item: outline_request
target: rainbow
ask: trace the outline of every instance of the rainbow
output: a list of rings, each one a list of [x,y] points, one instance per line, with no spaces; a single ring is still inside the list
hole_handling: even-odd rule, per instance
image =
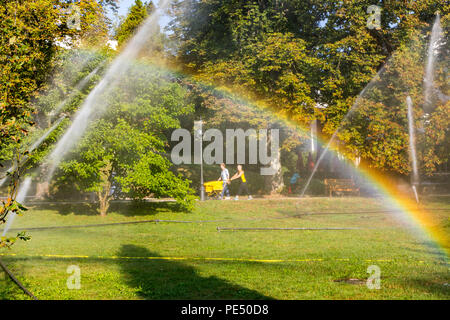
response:
[[[367,181],[383,195],[390,210],[401,213],[401,217],[409,222],[410,225],[416,227],[415,232],[419,231],[428,239],[432,241],[436,248],[442,255],[447,263],[450,253],[450,235],[446,234],[438,225],[432,212],[423,208],[410,198],[410,196],[398,190],[394,183],[386,176],[364,164],[362,164],[357,167],[353,166],[354,172]],[[273,118],[284,123],[290,128],[299,132],[305,136],[309,133],[309,128],[292,120],[286,115],[276,111],[262,101],[252,99],[251,95],[243,94],[237,94],[235,89],[226,86],[204,81],[193,75],[179,69],[179,68],[161,63],[156,64],[141,59],[134,62],[140,65],[149,67],[166,72],[170,74],[186,78],[198,85],[211,91],[215,94],[233,101],[241,107],[247,107],[258,111],[265,112]],[[329,144],[329,137],[317,136],[317,142],[324,146]],[[330,146],[329,151],[336,154],[336,150]],[[352,161],[350,157],[344,154],[347,160]]]

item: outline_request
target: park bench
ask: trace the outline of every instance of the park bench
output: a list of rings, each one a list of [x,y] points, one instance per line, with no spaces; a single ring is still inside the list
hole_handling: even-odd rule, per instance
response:
[[[332,197],[333,193],[337,194],[338,195],[342,195],[346,193],[359,195],[360,192],[359,187],[357,187],[352,179],[325,179],[324,184],[325,184],[330,197]]]

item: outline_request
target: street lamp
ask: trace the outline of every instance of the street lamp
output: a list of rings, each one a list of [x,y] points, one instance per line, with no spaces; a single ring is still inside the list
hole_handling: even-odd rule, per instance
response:
[[[195,138],[194,144],[194,151],[195,153],[194,158],[199,152],[200,160],[199,158],[201,174],[200,175],[200,200],[203,201],[205,200],[204,186],[203,171],[203,144],[202,146],[203,138],[203,134],[202,130],[203,122],[200,117],[200,121],[194,121],[194,133],[195,131],[194,140]],[[196,146],[198,146],[198,149],[195,147]]]

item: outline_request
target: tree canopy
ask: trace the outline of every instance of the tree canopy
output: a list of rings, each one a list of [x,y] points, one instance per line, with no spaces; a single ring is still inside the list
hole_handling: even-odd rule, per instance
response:
[[[103,117],[91,123],[87,133],[62,164],[57,185],[62,189],[75,187],[81,191],[97,193],[100,205],[99,211],[102,215],[106,214],[111,199],[115,196],[125,197],[133,199],[142,199],[150,195],[157,198],[174,197],[182,210],[191,210],[195,197],[190,186],[190,182],[171,170],[171,164],[168,158],[168,150],[167,131],[180,127],[180,117],[186,116],[193,112],[193,106],[189,101],[186,89],[171,80],[170,75],[152,67],[132,66],[121,82],[110,95],[104,97],[108,110]]]
[[[410,44],[425,30],[430,30],[437,11],[441,12],[443,25],[448,25],[450,19],[449,5],[439,0],[415,1],[408,2],[352,0],[286,1],[269,0],[233,1],[206,0],[202,1],[189,0],[176,2],[172,9],[174,19],[171,25],[172,37],[178,44],[176,59],[187,73],[204,82],[230,87],[232,91],[272,108],[274,112],[284,115],[302,125],[308,125],[314,118],[319,120],[322,134],[329,137],[341,125],[345,115],[355,104],[359,95],[391,56],[395,56],[395,60],[384,76],[393,78],[387,87],[403,82],[410,75],[417,75],[411,95],[422,85],[421,76],[425,65],[423,36],[419,46]],[[403,173],[408,172],[407,131],[404,97],[400,97],[400,88],[396,92],[383,90],[390,97],[397,95],[396,99],[384,99],[384,103],[371,109],[372,129],[377,128],[376,122],[384,124],[376,130],[385,131],[382,135],[378,135],[379,140],[370,140],[368,131],[363,131],[364,123],[353,123],[354,129],[341,132],[339,138],[348,148],[342,151],[353,157],[357,155],[363,157],[376,168],[391,170]],[[376,28],[367,28],[371,13],[366,11],[370,5],[379,5],[381,10],[380,26]],[[432,152],[423,158],[425,168],[434,168],[438,158],[445,162],[448,156]],[[396,118],[381,117],[377,112],[383,109],[384,114],[393,115],[389,109],[395,104],[399,111]],[[443,119],[441,124],[427,126],[431,136],[439,135],[436,131],[447,123]],[[446,144],[449,138],[441,138],[434,141]],[[445,77],[445,68],[441,68],[440,78]],[[448,112],[448,104],[439,106]],[[434,150],[443,149],[435,145]],[[405,87],[401,94],[406,95]],[[428,138],[428,143],[435,143]]]
[[[119,46],[126,42],[133,35],[136,30],[150,13],[154,10],[154,6],[152,2],[144,3],[140,0],[135,0],[135,3],[131,6],[127,15],[120,24],[116,31],[116,35],[115,36],[118,41]]]
[[[0,5],[0,80],[1,84],[0,89],[0,147],[5,147],[7,143],[18,140],[26,131],[27,125],[32,121],[31,115],[34,110],[30,107],[30,102],[40,88],[47,80],[53,66],[54,58],[62,43],[70,39],[72,43],[79,40],[86,41],[86,45],[93,45],[97,43],[103,43],[107,32],[107,27],[104,7],[94,0],[82,0],[76,2],[76,7],[71,7],[72,1],[36,0],[17,0],[13,1],[1,0]],[[77,13],[79,18],[80,28],[73,28],[66,22]],[[102,5],[113,5],[111,0],[102,1]]]

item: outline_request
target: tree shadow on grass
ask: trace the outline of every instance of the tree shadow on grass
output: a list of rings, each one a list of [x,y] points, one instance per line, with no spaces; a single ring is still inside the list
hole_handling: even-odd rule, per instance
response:
[[[443,250],[449,250],[450,248],[447,246],[443,246],[441,250],[436,243],[430,240],[425,240],[421,243],[423,247],[417,248],[407,248],[407,250],[416,253],[425,254],[431,258],[436,260],[440,263],[446,264],[450,266],[448,258],[446,254]]]
[[[180,212],[176,203],[170,202],[148,202],[126,201],[112,201],[109,208],[108,213],[112,213],[113,212],[125,216],[130,217],[154,215],[161,212]],[[97,203],[85,202],[64,203],[54,202],[52,203],[46,202],[44,203],[35,203],[30,206],[37,210],[48,210],[55,211],[62,215],[68,215],[72,214],[76,215],[93,216],[99,215]]]
[[[34,203],[27,206],[35,210],[42,210],[55,211],[59,214],[64,215],[68,215],[72,214],[77,215],[84,215],[89,216],[98,215],[97,206],[96,204],[87,202],[85,203],[80,202],[74,203],[60,203],[56,202],[52,203],[47,202],[43,203]]]
[[[130,259],[128,260],[120,260],[120,266],[124,275],[125,279],[129,285],[140,289],[138,293],[142,297],[148,299],[217,299],[271,299],[270,297],[262,295],[256,291],[239,286],[214,276],[206,277],[201,277],[193,267],[180,262],[171,260]],[[158,255],[145,248],[134,245],[123,245],[118,253],[119,256],[134,257],[158,257]]]
[[[440,273],[434,273],[433,275],[434,279],[416,278],[408,281],[404,286],[409,286],[413,290],[418,290],[432,294],[440,299],[450,299],[450,280],[448,274]]]
[[[134,201],[123,202],[117,201],[119,202],[111,202],[110,212],[114,212],[122,215],[132,217],[139,216],[154,215],[158,213],[165,212],[181,212],[179,208],[177,203],[168,201],[160,202]]]

